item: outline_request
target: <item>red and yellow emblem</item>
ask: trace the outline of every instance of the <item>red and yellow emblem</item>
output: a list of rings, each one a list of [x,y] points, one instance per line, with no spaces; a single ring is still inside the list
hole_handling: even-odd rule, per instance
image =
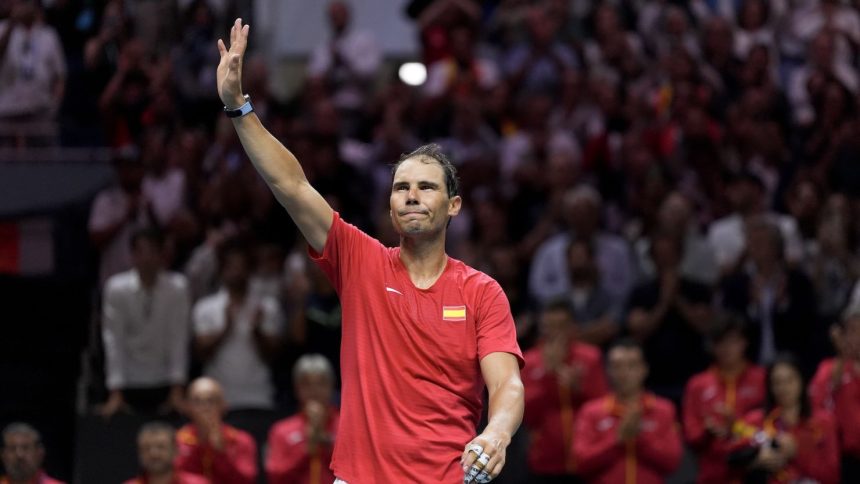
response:
[[[443,306],[442,311],[442,319],[448,321],[466,321],[466,306]]]

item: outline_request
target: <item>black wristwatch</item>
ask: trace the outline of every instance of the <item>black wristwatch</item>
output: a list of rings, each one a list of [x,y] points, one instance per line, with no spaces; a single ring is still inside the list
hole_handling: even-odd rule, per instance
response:
[[[245,103],[237,108],[233,109],[228,108],[225,104],[224,111],[227,117],[234,118],[244,116],[252,112],[253,110],[253,106],[250,100],[250,96],[246,94],[244,96]]]

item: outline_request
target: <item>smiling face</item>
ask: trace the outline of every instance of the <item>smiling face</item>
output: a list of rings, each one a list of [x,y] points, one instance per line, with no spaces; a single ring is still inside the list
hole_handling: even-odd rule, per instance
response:
[[[462,201],[460,196],[449,197],[446,186],[444,170],[438,162],[426,156],[416,156],[403,161],[397,168],[394,174],[390,199],[390,212],[393,225],[401,237],[422,238],[432,238],[444,232],[448,220],[459,213]]]

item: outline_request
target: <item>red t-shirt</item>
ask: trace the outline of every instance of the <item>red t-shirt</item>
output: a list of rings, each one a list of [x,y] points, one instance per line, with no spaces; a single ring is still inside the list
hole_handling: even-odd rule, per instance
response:
[[[809,394],[815,408],[834,413],[840,429],[841,449],[843,453],[860,458],[860,415],[860,363],[849,361],[845,363],[835,382],[834,373],[837,359],[828,359],[821,362],[815,376],[809,386]]]
[[[182,471],[199,475],[217,484],[253,484],[257,479],[257,454],[256,445],[252,437],[249,433],[226,424],[222,424],[222,430],[224,441],[224,447],[220,450],[214,449],[210,444],[199,439],[196,428],[193,424],[188,424],[179,429],[176,437],[178,449],[178,455],[176,461],[177,468]]]
[[[463,474],[458,462],[465,445],[474,437],[481,411],[483,384],[479,361],[493,351],[515,354],[522,368],[523,363],[507,298],[498,284],[492,278],[450,257],[441,276],[431,288],[424,290],[415,287],[399,257],[400,248],[388,248],[335,215],[322,255],[310,248],[310,253],[335,287],[342,305],[342,329],[341,366],[343,386],[340,421],[331,468],[336,476],[352,484],[371,482],[462,482]]]
[[[571,341],[565,363],[570,366],[581,368],[582,372],[578,388],[574,390],[566,390],[560,386],[556,373],[546,370],[543,354],[543,343],[525,353],[526,368],[523,375],[523,382],[525,386],[525,403],[524,424],[529,428],[531,440],[527,458],[530,471],[540,474],[562,474],[575,472],[571,450],[574,428],[575,415],[585,402],[604,396],[607,392],[607,385],[604,373],[600,349],[590,345],[576,341]]]
[[[722,375],[715,366],[692,377],[686,386],[683,402],[683,427],[685,439],[697,455],[699,467],[697,484],[718,484],[735,481],[734,474],[728,464],[727,459],[731,449],[731,436],[721,439],[717,438],[707,430],[706,423],[709,418],[732,429],[732,422],[726,422],[726,416],[720,412],[720,406],[731,412],[738,419],[763,404],[765,397],[765,370],[759,366],[749,365],[736,378],[728,378]]]
[[[611,395],[590,401],[583,405],[577,417],[575,425],[573,452],[578,474],[588,483],[601,484],[617,484],[621,483],[654,484],[664,483],[667,477],[676,471],[680,464],[683,451],[673,404],[668,401],[647,392],[642,396],[640,430],[635,439],[620,441],[618,434],[618,428],[627,410]]]
[[[208,484],[210,481],[204,477],[189,473],[178,471],[174,471],[172,484]],[[123,484],[148,484],[150,481],[146,475],[143,475],[127,481]]]
[[[266,461],[266,469],[269,484],[328,484],[334,481],[335,477],[328,468],[332,454],[332,445],[324,445],[319,447],[314,455],[310,455],[308,451],[307,432],[308,421],[304,413],[300,412],[273,425],[268,437],[268,451]],[[331,436],[336,436],[339,418],[337,409],[333,408],[329,412],[326,430]]]
[[[33,481],[32,480],[33,484],[65,484],[64,482],[54,479],[49,476],[42,471],[41,470]],[[10,482],[8,478],[4,476],[0,476],[0,484],[7,484]]]

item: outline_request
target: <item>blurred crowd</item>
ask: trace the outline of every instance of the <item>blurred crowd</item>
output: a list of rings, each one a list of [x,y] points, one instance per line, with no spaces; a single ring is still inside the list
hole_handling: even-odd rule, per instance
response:
[[[413,21],[428,79],[420,86],[407,85],[391,72],[374,32],[355,29],[348,3],[310,3],[307,8],[326,9],[326,40],[310,52],[299,91],[287,100],[273,96],[266,47],[251,42],[242,83],[264,125],[298,157],[311,183],[345,219],[390,245],[399,244],[389,220],[390,163],[424,142],[438,143],[457,165],[465,206],[448,228],[448,253],[498,279],[511,302],[521,346],[531,355],[523,374],[528,392],[525,431],[541,454],[527,457],[532,477],[612,481],[631,469],[624,456],[639,455],[639,482],[658,482],[677,468],[682,442],[718,469],[699,468],[700,482],[726,482],[727,471],[753,469],[828,482],[840,479],[805,463],[811,449],[844,457],[846,472],[857,472],[860,447],[835,429],[831,412],[860,426],[860,351],[857,339],[860,309],[860,109],[860,11],[855,0],[411,0],[403,10]],[[189,379],[201,375],[211,403],[240,421],[266,422],[246,444],[265,442],[274,416],[293,411],[316,422],[313,436],[294,423],[285,441],[312,443],[302,471],[318,479],[329,470],[318,461],[332,435],[324,429],[336,416],[341,313],[336,294],[308,256],[300,235],[247,159],[215,92],[216,41],[238,15],[254,26],[251,3],[225,0],[0,1],[0,128],[44,121],[74,124],[67,131],[112,148],[116,182],[95,196],[88,231],[98,255],[97,305],[104,358],[104,395],[95,411],[107,418],[131,410],[147,415],[196,414]],[[332,390],[303,397],[292,369],[301,356],[313,353]],[[175,437],[219,450],[239,431],[224,431],[211,415]],[[649,456],[630,444],[647,433],[673,436],[674,420],[685,425],[662,455]],[[140,446],[165,434],[173,447],[173,429],[156,423],[141,430]],[[814,375],[821,383],[810,411],[803,382]],[[26,132],[0,132],[0,143],[27,145]],[[777,411],[793,399],[803,411],[788,418]],[[758,454],[744,457],[739,442],[758,442]],[[620,438],[593,449],[616,423]],[[617,403],[638,394],[647,395],[637,406]],[[802,388],[789,398],[781,384]]]

